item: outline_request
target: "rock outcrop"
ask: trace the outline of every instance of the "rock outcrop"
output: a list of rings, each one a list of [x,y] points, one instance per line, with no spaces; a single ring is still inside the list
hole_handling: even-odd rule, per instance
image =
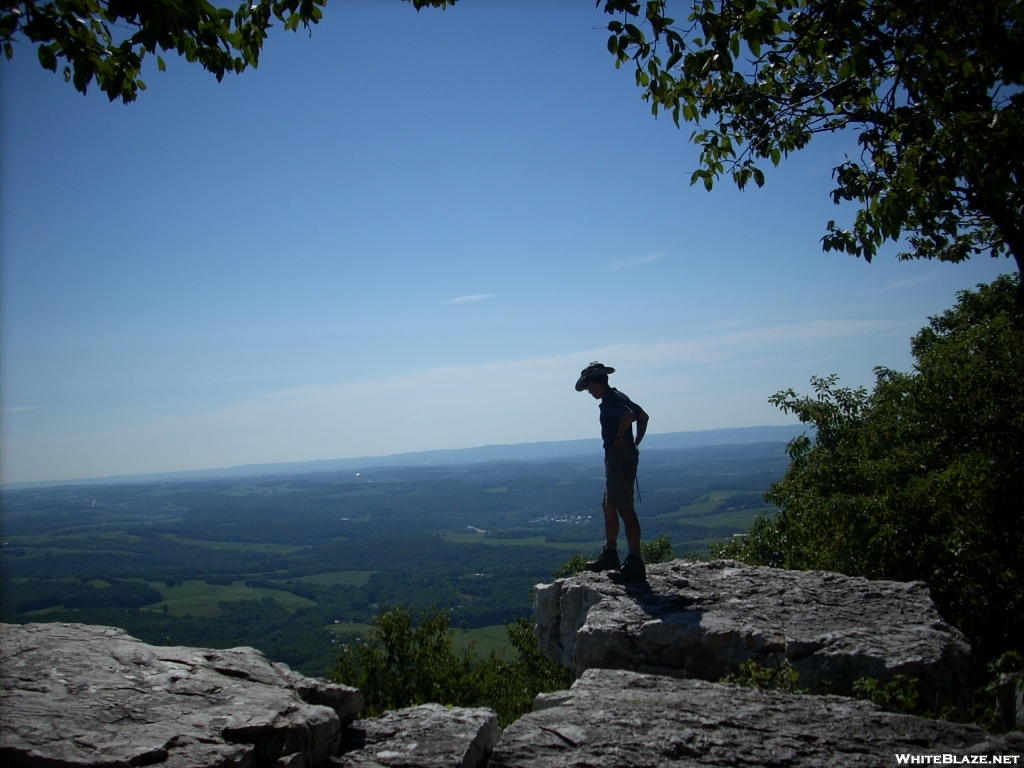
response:
[[[301,676],[250,647],[222,650],[150,646],[115,628],[88,625],[50,623],[0,626],[0,718],[0,754],[6,766],[130,766],[156,764],[177,768],[279,765],[298,767],[320,763],[339,748],[343,726],[351,722],[362,707],[362,697],[355,689]]]
[[[435,703],[388,712],[379,717],[359,721],[346,731],[342,747],[343,755],[329,760],[329,765],[342,768],[474,768],[486,764],[501,736],[496,713],[486,708],[448,708]]]
[[[730,561],[693,562],[679,561],[649,566],[647,583],[619,585],[603,574],[587,573],[535,587],[538,641],[543,654],[569,667],[575,679],[591,668],[621,669],[686,678],[717,680],[750,659],[769,667],[787,661],[800,673],[800,684],[812,692],[847,692],[855,678],[868,677],[885,682],[900,673],[918,678],[924,700],[963,706],[969,699],[968,665],[970,649],[963,635],[940,617],[923,582],[874,581],[824,572],[805,572],[753,567]]]
[[[357,690],[296,674],[251,648],[220,650],[150,646],[114,628],[72,624],[0,625],[0,757],[6,766],[122,767],[158,764],[175,768],[481,768],[488,763],[495,768],[726,766],[834,766],[854,768],[897,765],[896,756],[1022,755],[1024,733],[992,737],[972,726],[889,713],[870,703],[840,696],[860,676],[884,681],[899,673],[917,677],[927,702],[962,704],[967,697],[969,648],[963,637],[939,618],[924,584],[870,581],[828,573],[755,568],[728,561],[702,563],[676,562],[649,566],[647,584],[618,585],[602,574],[585,574],[536,587],[538,636],[542,652],[571,668],[576,681],[570,690],[538,695],[532,711],[502,733],[493,710],[423,705],[353,722],[364,701]],[[758,690],[714,682],[749,659],[770,667],[788,661],[814,696]],[[1019,677],[1006,676],[1000,691],[1000,714],[1019,726],[1022,686]]]
[[[1024,735],[1017,733],[992,738],[976,727],[889,713],[867,702],[832,695],[800,695],[618,670],[587,670],[568,691],[539,699],[540,709],[509,725],[490,762],[491,768],[557,768],[565,766],[615,767],[710,766],[762,766],[862,768],[897,765],[895,754],[925,755],[1020,754],[1024,749]]]

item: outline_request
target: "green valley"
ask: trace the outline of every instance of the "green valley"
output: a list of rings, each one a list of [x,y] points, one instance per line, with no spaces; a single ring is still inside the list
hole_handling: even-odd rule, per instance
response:
[[[508,649],[503,625],[531,611],[531,586],[550,579],[553,570],[575,554],[596,554],[603,540],[600,503],[603,486],[601,455],[574,458],[435,466],[386,467],[254,478],[53,487],[3,491],[0,497],[2,598],[0,612],[4,621],[71,621],[117,625],[148,642],[206,646],[252,645],[308,674],[322,674],[341,644],[365,632],[373,617],[388,605],[447,609],[459,649],[475,639],[478,653]],[[714,543],[746,531],[758,515],[770,512],[760,495],[789,465],[782,442],[643,451],[638,509],[647,539],[668,535],[677,553],[701,556]]]

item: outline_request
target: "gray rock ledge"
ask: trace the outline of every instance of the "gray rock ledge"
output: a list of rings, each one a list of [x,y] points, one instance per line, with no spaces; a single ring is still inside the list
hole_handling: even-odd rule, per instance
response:
[[[0,624],[0,718],[0,756],[6,766],[130,766],[157,764],[174,768],[241,767],[269,765],[282,758],[281,764],[300,766],[322,762],[339,747],[344,727],[362,708],[362,697],[356,689],[298,675],[285,665],[270,663],[263,654],[249,647],[219,650],[147,645],[117,628],[76,624],[42,623],[22,625]]]
[[[896,765],[896,753],[919,755],[1021,754],[1024,750],[1024,733],[990,736],[976,727],[884,712],[868,702],[830,695],[815,696],[756,690],[732,685],[615,670],[591,670],[585,672],[558,704],[526,715],[507,728],[490,762],[490,768],[566,768],[571,765],[592,768],[665,768],[669,766],[723,766],[809,768],[873,768]]]
[[[385,766],[399,768],[477,768],[486,764],[501,736],[496,713],[488,708],[450,708],[437,704],[427,704],[385,713],[380,717],[357,721],[346,732],[342,748],[347,754],[329,760],[329,765],[339,768],[381,768]]]
[[[586,573],[535,587],[538,642],[544,655],[569,667],[575,679],[591,668],[621,669],[716,681],[749,659],[770,667],[787,659],[800,674],[800,684],[812,692],[845,693],[856,678],[869,677],[885,681],[900,673],[919,678],[924,700],[963,707],[970,699],[968,668],[970,649],[963,635],[940,617],[923,582],[876,581],[819,571],[795,571],[748,566],[732,561],[690,562],[678,560],[647,567],[648,583],[618,585],[603,574]]]

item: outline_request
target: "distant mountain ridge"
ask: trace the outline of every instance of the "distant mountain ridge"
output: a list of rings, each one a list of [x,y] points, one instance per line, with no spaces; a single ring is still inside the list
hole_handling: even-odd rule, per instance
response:
[[[47,481],[3,484],[2,490],[12,490],[65,485],[101,485],[127,483],[131,484],[164,481],[189,481],[288,475],[394,466],[437,465],[453,465],[497,461],[533,461],[600,454],[603,449],[599,438],[574,440],[490,445],[459,449],[447,449],[395,454],[385,456],[242,465],[234,467]],[[795,425],[728,428],[697,431],[648,434],[643,441],[643,450],[693,448],[716,445],[730,445],[788,441],[808,431],[807,425]]]

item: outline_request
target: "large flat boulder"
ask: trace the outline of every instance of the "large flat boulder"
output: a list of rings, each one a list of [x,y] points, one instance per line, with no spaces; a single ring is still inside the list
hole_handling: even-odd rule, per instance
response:
[[[331,759],[329,765],[337,768],[477,768],[486,764],[501,736],[496,713],[492,709],[447,707],[437,704],[427,704],[384,713],[379,717],[357,721],[346,732],[342,747],[343,755]]]
[[[590,669],[575,682],[570,691],[540,698],[537,710],[510,724],[492,757],[490,768],[563,768],[571,765],[592,768],[660,768],[670,766],[723,766],[809,768],[874,768],[898,765],[896,755],[940,755],[955,755],[957,764],[968,762],[964,755],[1020,755],[1024,749],[1024,733],[992,737],[976,727],[885,712],[872,703],[831,695],[800,695],[618,670]]]
[[[715,681],[750,659],[769,667],[787,661],[800,673],[800,684],[812,692],[845,693],[856,678],[869,677],[885,682],[900,673],[918,678],[926,701],[963,707],[970,699],[968,667],[970,649],[963,635],[940,617],[923,582],[874,581],[827,572],[786,570],[748,566],[732,561],[690,562],[678,560],[648,567],[647,583],[616,584],[605,574],[586,573],[535,587],[538,642],[544,655],[569,667],[575,679],[591,668],[623,669]]]
[[[0,755],[7,766],[130,766],[156,764],[185,768],[270,765],[278,760],[296,766],[322,762],[339,747],[343,726],[353,720],[363,703],[357,690],[300,675],[251,648],[218,650],[148,645],[116,628],[75,624],[42,623],[22,625],[0,624],[0,719]]]

